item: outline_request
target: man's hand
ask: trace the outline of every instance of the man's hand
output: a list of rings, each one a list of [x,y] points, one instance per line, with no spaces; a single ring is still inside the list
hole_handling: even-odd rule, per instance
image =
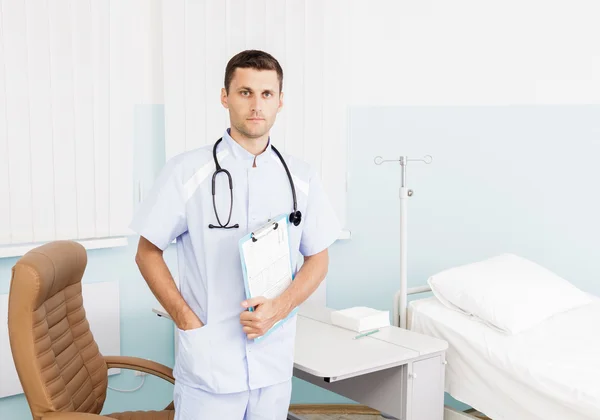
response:
[[[245,310],[240,315],[240,321],[246,334],[249,339],[254,339],[263,335],[277,322],[286,316],[283,306],[279,300],[275,299],[268,299],[262,296],[249,299],[241,303],[244,308],[254,307],[254,311]]]
[[[168,313],[175,324],[181,330],[187,330],[203,326],[202,322],[185,301],[176,285],[163,257],[163,251],[141,235],[135,259],[142,275],[149,286],[152,292],[159,302]]]
[[[190,330],[198,328],[205,326],[204,325],[200,320],[194,313],[189,319],[185,319],[180,326],[178,324],[178,328],[183,331]]]

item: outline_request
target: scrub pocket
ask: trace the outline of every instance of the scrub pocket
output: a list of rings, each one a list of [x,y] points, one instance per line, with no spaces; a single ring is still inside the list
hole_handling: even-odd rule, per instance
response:
[[[178,335],[178,349],[176,361],[177,365],[178,375],[176,379],[191,387],[197,387],[208,390],[213,390],[213,383],[211,369],[210,344],[210,335],[212,327],[209,323],[199,328],[188,330],[182,330],[177,327]]]
[[[238,319],[230,319],[219,322],[209,322],[204,326],[196,329],[184,331],[178,329],[179,339],[179,345],[177,357],[178,371],[178,379],[188,386],[215,393],[224,393],[239,392],[246,389],[247,385],[246,374],[244,335]]]

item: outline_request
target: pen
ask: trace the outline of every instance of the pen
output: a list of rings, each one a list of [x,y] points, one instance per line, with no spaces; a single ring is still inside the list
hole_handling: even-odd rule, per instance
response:
[[[375,333],[379,331],[379,329],[375,329],[377,330],[374,330],[360,334],[354,337],[354,339],[358,339]]]

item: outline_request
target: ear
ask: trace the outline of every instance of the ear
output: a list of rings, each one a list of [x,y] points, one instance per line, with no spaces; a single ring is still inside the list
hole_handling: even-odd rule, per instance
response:
[[[277,112],[279,113],[283,107],[284,103],[283,98],[284,100],[284,94],[285,93],[281,92],[279,98],[279,103],[278,110]]]
[[[222,88],[221,91],[221,102],[224,108],[228,109],[228,100],[227,93],[225,88]]]

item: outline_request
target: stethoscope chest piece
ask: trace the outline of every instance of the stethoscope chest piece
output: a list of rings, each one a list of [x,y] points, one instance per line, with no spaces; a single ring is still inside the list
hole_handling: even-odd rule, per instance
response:
[[[293,224],[294,226],[298,226],[301,223],[302,215],[300,211],[295,211],[289,214],[289,222]]]

